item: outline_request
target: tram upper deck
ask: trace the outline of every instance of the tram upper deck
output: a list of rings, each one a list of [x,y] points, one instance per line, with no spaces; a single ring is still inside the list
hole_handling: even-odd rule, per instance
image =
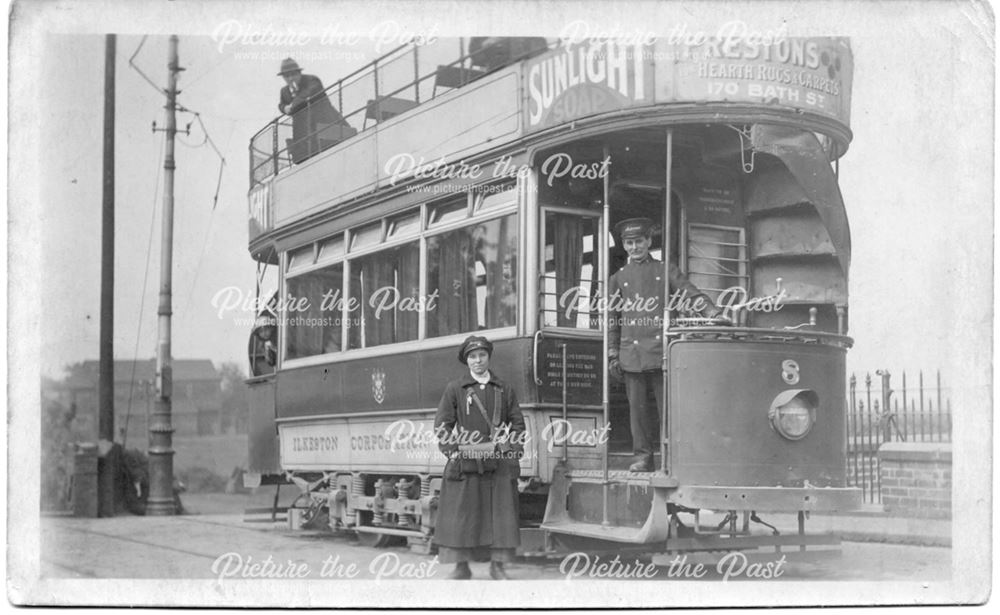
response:
[[[755,148],[750,127],[756,124],[787,126],[816,136],[827,160],[836,161],[846,150],[852,137],[848,123],[853,61],[846,38],[787,38],[759,44],[741,40],[708,40],[693,46],[659,39],[649,44],[622,44],[612,41],[556,41],[534,38],[493,38],[468,41],[453,38],[402,46],[327,87],[326,95],[344,117],[349,130],[311,122],[308,117],[279,116],[255,135],[250,145],[250,250],[255,259],[276,264],[278,253],[302,243],[304,236],[322,232],[320,220],[335,213],[339,228],[366,221],[376,214],[366,206],[392,198],[398,207],[429,200],[427,187],[442,179],[466,182],[477,173],[480,180],[498,172],[498,160],[576,134],[661,125],[725,123],[745,133],[747,151]],[[308,123],[304,137],[292,138],[295,121]],[[297,145],[306,153],[292,156]]]

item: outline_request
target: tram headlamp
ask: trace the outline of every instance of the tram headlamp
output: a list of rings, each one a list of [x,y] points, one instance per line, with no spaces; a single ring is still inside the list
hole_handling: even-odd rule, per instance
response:
[[[772,428],[782,436],[790,440],[800,440],[808,434],[816,420],[816,410],[818,406],[818,396],[814,391],[806,389],[798,389],[785,391],[778,395],[771,404],[768,414]]]

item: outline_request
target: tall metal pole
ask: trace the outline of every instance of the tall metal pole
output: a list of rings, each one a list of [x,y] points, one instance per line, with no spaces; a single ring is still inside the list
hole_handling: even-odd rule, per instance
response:
[[[673,129],[668,127],[666,134],[665,202],[664,206],[665,216],[663,235],[664,294],[662,298],[663,316],[661,337],[662,343],[662,359],[661,368],[662,372],[661,391],[662,406],[660,416],[660,436],[661,472],[669,475],[671,467],[669,456],[670,452],[667,446],[667,440],[674,437],[670,422],[669,385],[669,346],[671,331],[670,323],[671,313],[669,300],[670,294],[670,262],[672,250],[672,197]]]
[[[158,334],[156,375],[157,397],[150,427],[149,465],[150,473],[150,491],[146,511],[148,515],[171,515],[175,513],[173,486],[173,463],[171,409],[172,382],[171,347],[173,211],[174,201],[174,142],[176,130],[176,107],[178,63],[178,37],[171,34],[169,42],[166,131],[166,143],[164,161],[165,176],[161,244],[161,257],[160,286],[158,310]]]
[[[602,313],[602,395],[601,399],[603,424],[605,433],[609,433],[610,415],[609,349],[609,304],[611,300],[609,290],[609,270],[610,204],[610,187],[608,174],[604,174],[603,181],[602,208],[600,239],[597,243],[599,251],[599,265],[601,288],[601,295],[605,301]],[[602,458],[602,526],[606,527],[610,526],[609,509],[610,485],[608,476],[609,472],[609,455],[610,441],[605,443]],[[603,159],[607,161],[610,157],[610,148],[606,143],[603,147]]]
[[[116,35],[108,34],[105,41],[105,80],[103,130],[103,156],[100,319],[99,345],[98,424],[98,438],[103,444],[100,448],[102,456],[98,461],[98,515],[102,517],[114,517],[117,504],[116,500],[115,479],[117,472],[117,454],[111,450],[114,446],[115,435],[114,382],[114,294],[115,188],[115,77]]]
[[[115,69],[116,35],[107,34],[105,49],[105,87],[104,110],[102,228],[99,363],[99,378],[98,397],[99,401],[98,430],[98,439],[110,442],[114,441],[113,317],[114,313],[114,239],[115,219],[114,200],[115,178],[114,172],[115,90]]]

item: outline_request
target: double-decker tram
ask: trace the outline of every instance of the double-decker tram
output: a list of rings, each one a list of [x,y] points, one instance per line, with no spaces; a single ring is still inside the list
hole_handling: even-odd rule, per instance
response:
[[[490,368],[516,388],[529,433],[519,481],[523,551],[633,550],[651,553],[657,563],[690,552],[809,552],[836,539],[804,531],[808,513],[857,508],[861,492],[845,486],[845,355],[849,346],[847,293],[851,238],[838,185],[838,160],[848,149],[852,55],[845,38],[789,38],[762,43],[716,39],[693,45],[489,38],[445,39],[401,47],[328,87],[324,95],[345,118],[332,136],[322,123],[283,115],[267,125],[251,142],[250,251],[261,273],[276,272],[277,292],[251,338],[250,483],[293,479],[304,490],[298,504],[373,545],[404,537],[414,549],[430,549],[445,457],[438,452],[431,423],[446,383],[462,373],[454,351],[470,333],[485,335],[496,345]],[[724,319],[697,318],[667,296],[658,304],[666,402],[660,420],[654,472],[630,472],[632,445],[624,386],[608,377],[608,279],[627,259],[614,225],[636,216],[654,220],[652,255],[674,264],[721,308]],[[798,532],[780,534],[767,514],[798,514]]]

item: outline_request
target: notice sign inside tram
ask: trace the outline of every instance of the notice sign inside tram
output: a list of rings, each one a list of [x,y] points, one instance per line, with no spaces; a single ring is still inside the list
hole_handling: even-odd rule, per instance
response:
[[[671,45],[661,41],[656,45],[656,102],[711,101],[765,103],[794,108],[820,114],[849,125],[850,87],[853,70],[852,56],[846,40],[839,38],[786,38],[775,39],[771,44],[753,43],[740,39],[708,39],[701,45]]]

